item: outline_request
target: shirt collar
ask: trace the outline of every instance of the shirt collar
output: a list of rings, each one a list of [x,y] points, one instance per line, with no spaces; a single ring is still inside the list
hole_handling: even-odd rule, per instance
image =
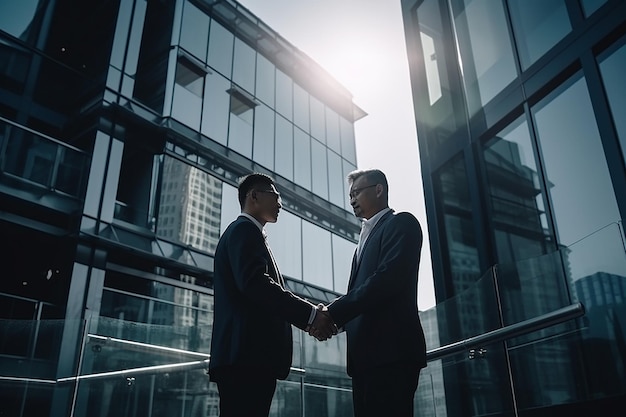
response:
[[[380,211],[370,218],[371,219],[363,220],[362,226],[366,228],[373,228],[377,223],[387,212],[391,211],[391,208],[388,207]]]
[[[243,211],[240,215],[252,221],[259,229],[264,237],[268,236],[263,226],[259,221],[249,214],[244,212]]]

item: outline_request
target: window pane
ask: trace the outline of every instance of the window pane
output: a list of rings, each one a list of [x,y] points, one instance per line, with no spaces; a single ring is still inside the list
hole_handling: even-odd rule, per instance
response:
[[[606,0],[581,0],[581,4],[585,15],[585,17],[588,17],[592,14],[603,5],[608,1]]]
[[[253,160],[271,170],[274,170],[274,130],[275,114],[273,110],[262,104],[256,108],[254,126],[254,139]]]
[[[625,39],[623,39],[621,47],[605,58],[601,58],[600,69],[614,122],[621,146],[622,154],[626,162],[626,117],[623,116],[626,114],[626,79],[623,74],[626,74],[626,44],[624,44]]]
[[[220,236],[224,232],[228,225],[238,217],[241,212],[240,205],[238,199],[238,189],[224,182],[222,185],[222,198],[221,207],[220,230]]]
[[[200,116],[202,109],[202,93],[204,81],[204,74],[195,68],[187,59],[180,57],[177,64],[176,75],[176,82],[174,88],[172,111],[172,117],[196,130],[200,127]]]
[[[357,169],[355,164],[353,164],[345,160],[342,161],[343,169],[343,176],[342,180],[344,185],[344,189],[348,191],[347,178],[349,173]],[[344,207],[346,211],[353,212],[352,207],[350,204],[350,200],[348,194],[348,192],[344,192]]]
[[[295,182],[299,185],[311,191],[311,146],[310,144],[311,140],[308,134],[297,128],[294,128],[294,155],[295,161],[294,168]]]
[[[352,260],[355,252],[356,244],[338,236],[333,234],[332,237],[333,259],[334,285],[333,290],[340,293],[346,293],[351,269]]]
[[[513,262],[543,255],[555,249],[549,231],[545,213],[544,199],[539,181],[537,168],[527,123],[521,118],[485,143],[483,156],[487,178],[489,196],[491,204],[492,219],[495,229],[498,257],[498,263]]]
[[[187,51],[203,62],[206,61],[208,43],[210,18],[196,7],[190,1],[186,1],[184,5],[182,26],[181,24],[180,46]]]
[[[509,6],[522,68],[526,69],[542,56],[572,30],[564,0],[539,1],[517,0],[509,0]]]
[[[344,186],[343,187],[344,182],[342,162],[341,157],[330,150],[327,151],[328,157],[329,192],[330,202],[340,207],[343,207],[344,197],[345,199]]]
[[[341,155],[346,159],[352,163],[356,165],[356,153],[355,144],[354,127],[352,123],[340,116],[341,151]]]
[[[537,105],[533,110],[545,171],[545,181],[549,186],[550,199],[553,209],[559,243],[567,246],[611,223],[620,219],[616,201],[585,79],[577,78],[567,83]]]
[[[276,136],[275,159],[275,171],[279,174],[288,179],[293,181],[293,125],[283,117],[276,115]]]
[[[208,64],[219,72],[227,77],[231,77],[233,50],[234,35],[214,20],[212,19],[210,29],[209,47],[208,56]]]
[[[457,41],[459,45],[462,67],[469,109],[472,115],[479,110],[511,82],[515,79],[517,74],[503,7],[501,1],[485,0],[455,0],[453,4]]]
[[[227,91],[230,87],[230,83],[227,79],[216,73],[209,73],[206,77],[206,85],[202,118],[201,132],[216,141],[224,145],[227,143],[228,126],[230,103],[230,96]]]
[[[298,85],[294,83],[294,92],[293,90],[294,98],[294,124],[299,127],[303,130],[308,133],[309,131],[309,96],[308,92]]]
[[[326,107],[326,132],[327,146],[331,149],[337,153],[341,152],[340,132],[339,125],[339,117],[337,113],[328,107]]]
[[[324,104],[313,96],[310,96],[310,111],[311,131],[311,135],[316,139],[322,143],[326,143],[325,132],[325,117]]]
[[[474,225],[471,209],[471,202],[468,189],[466,169],[462,155],[445,165],[435,179],[435,190],[438,208],[443,215],[443,221],[442,228],[445,232],[443,244],[445,255],[450,261],[450,271],[453,288],[453,294],[456,295],[471,287],[481,275]]]
[[[333,277],[331,243],[331,233],[307,221],[302,221],[302,237],[303,259],[303,281],[328,289],[333,289]]]
[[[312,139],[311,144],[312,166],[312,172],[316,172],[312,179],[313,192],[323,198],[328,200],[328,172],[326,152],[326,147],[317,141]]]
[[[292,97],[293,91],[293,84],[292,79],[281,71],[277,69],[276,72],[276,111],[282,115],[291,122],[293,116],[293,101]]]
[[[233,77],[233,82],[234,82],[249,92],[254,92],[255,68],[256,52],[249,46],[236,37],[235,42],[234,56]]]
[[[188,165],[174,158],[167,156],[164,159],[162,181],[157,223],[157,235],[166,239],[173,240],[213,254],[219,238],[220,229],[222,198],[222,181],[197,168]]]
[[[266,227],[268,234],[268,241],[271,247],[281,273],[285,276],[300,280],[302,279],[302,248],[301,219],[285,210],[281,210],[277,223],[267,223]]]
[[[229,147],[239,153],[250,159],[252,156],[252,123],[255,109],[244,104],[239,103],[235,96],[231,96],[230,128],[228,133],[229,137]]]
[[[259,53],[257,59],[257,63],[256,76],[257,80],[256,85],[256,97],[271,107],[274,107],[275,83],[275,68],[273,64]]]
[[[417,9],[416,14],[420,32],[420,41],[423,59],[423,65],[419,88],[428,93],[428,102],[421,105],[417,110],[421,123],[434,130],[429,135],[429,146],[433,149],[447,140],[465,123],[464,119],[463,100],[461,88],[456,85],[450,75],[456,66],[457,56],[456,51],[446,50],[450,36],[444,27],[440,8],[447,8],[444,2],[436,0],[425,0]]]
[[[0,2],[0,29],[15,37],[27,42],[36,40],[34,36],[39,31],[41,22],[39,21],[43,15],[37,12],[41,9],[47,6],[48,1],[32,0],[21,0],[19,1],[6,1]],[[33,30],[35,33],[31,33]]]

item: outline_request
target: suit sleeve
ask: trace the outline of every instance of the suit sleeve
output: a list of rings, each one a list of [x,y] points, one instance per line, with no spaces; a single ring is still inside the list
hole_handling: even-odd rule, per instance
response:
[[[263,311],[270,311],[287,321],[302,329],[306,327],[313,304],[286,290],[269,275],[271,269],[267,255],[267,249],[261,235],[255,225],[250,222],[242,222],[233,229],[228,244],[228,254],[233,270],[233,274],[237,288],[251,302],[259,305],[261,315]]]
[[[409,213],[399,213],[391,218],[384,226],[380,240],[380,249],[378,254],[370,252],[370,246],[365,250],[362,267],[373,269],[362,283],[353,288],[345,295],[334,300],[329,306],[331,316],[338,326],[342,326],[359,315],[393,302],[398,294],[411,288],[411,284],[416,281],[422,242],[422,232],[419,223],[415,217]],[[374,268],[366,265],[373,260],[364,258],[378,255],[378,261]]]

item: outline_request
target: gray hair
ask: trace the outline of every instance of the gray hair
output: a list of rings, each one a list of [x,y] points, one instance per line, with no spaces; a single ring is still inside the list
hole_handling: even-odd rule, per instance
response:
[[[356,170],[349,173],[347,177],[348,184],[352,184],[354,181],[363,176],[372,184],[382,184],[385,190],[388,191],[388,183],[385,174],[381,170],[377,169],[369,169],[365,170]]]

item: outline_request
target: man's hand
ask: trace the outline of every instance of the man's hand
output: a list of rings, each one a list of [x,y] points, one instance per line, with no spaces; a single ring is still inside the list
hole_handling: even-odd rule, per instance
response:
[[[316,315],[313,322],[308,330],[309,335],[314,337],[320,341],[324,341],[330,338],[338,333],[337,327],[333,320],[329,315],[327,307],[320,303],[317,307]]]

